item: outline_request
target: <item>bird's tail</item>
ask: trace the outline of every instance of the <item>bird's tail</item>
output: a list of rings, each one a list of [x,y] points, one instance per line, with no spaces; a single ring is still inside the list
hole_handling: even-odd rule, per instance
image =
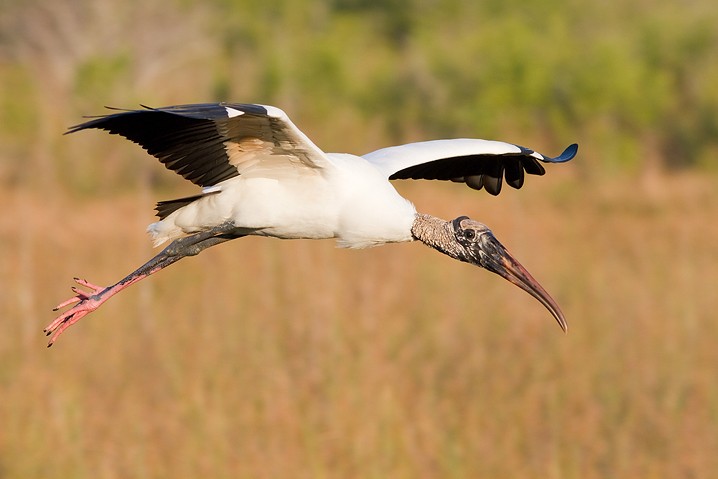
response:
[[[148,225],[147,232],[152,238],[154,247],[158,247],[166,242],[180,237],[184,235],[182,231],[175,225],[162,220]]]

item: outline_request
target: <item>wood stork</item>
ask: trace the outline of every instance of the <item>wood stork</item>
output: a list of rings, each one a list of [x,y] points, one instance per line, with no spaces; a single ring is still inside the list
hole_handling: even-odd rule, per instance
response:
[[[480,266],[504,277],[536,298],[550,311],[565,332],[567,325],[558,304],[494,236],[487,226],[462,215],[449,222],[417,211],[412,203],[400,196],[388,180],[403,179],[453,180],[497,196],[504,180],[514,188],[522,188],[525,174],[544,175],[540,162],[563,163],[575,157],[577,144],[570,145],[560,156],[549,158],[530,149],[504,142],[475,139],[434,140],[384,148],[360,157],[348,154],[324,153],[290,121],[287,115],[276,107],[254,104],[218,103],[124,110],[92,119],[69,129],[67,133],[94,128],[122,136],[138,144],[169,168],[203,189],[195,196],[159,202],[156,207],[158,220],[147,228],[156,246],[171,241],[160,253],[112,286],[98,286],[83,279],[74,278],[85,290],[73,287],[74,296],[58,305],[53,311],[74,304],[45,328],[50,347],[62,332],[122,290],[185,257],[196,255],[206,248],[250,234],[285,239],[312,239],[335,238],[339,247],[360,248],[417,240],[455,259]]]

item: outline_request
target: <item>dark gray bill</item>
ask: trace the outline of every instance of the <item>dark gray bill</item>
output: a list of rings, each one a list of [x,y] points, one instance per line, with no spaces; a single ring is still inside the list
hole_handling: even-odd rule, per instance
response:
[[[499,275],[527,292],[543,304],[552,314],[565,333],[567,329],[567,323],[559,306],[548,293],[491,233],[484,233],[477,244],[479,250],[478,254],[480,265],[486,269]]]

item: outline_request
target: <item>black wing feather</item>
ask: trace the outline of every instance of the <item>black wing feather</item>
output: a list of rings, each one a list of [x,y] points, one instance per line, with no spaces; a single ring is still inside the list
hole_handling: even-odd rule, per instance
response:
[[[523,185],[524,179],[524,168],[522,167],[520,159],[512,158],[506,160],[504,164],[505,166],[505,174],[506,182],[511,186],[516,189],[520,189]]]
[[[138,144],[167,167],[193,183],[203,187],[213,185],[238,175],[238,169],[229,162],[225,143],[233,138],[232,134],[243,136],[253,136],[279,145],[281,125],[277,125],[278,120],[269,117],[265,108],[260,105],[244,104],[197,104],[193,105],[182,105],[160,108],[150,108],[143,105],[144,110],[130,110],[99,117],[70,128],[67,133],[93,128],[101,129],[124,137]],[[229,116],[226,106],[243,113],[240,129],[235,125],[229,125]]]
[[[487,192],[493,195],[498,195],[501,189],[504,171],[504,162],[499,158],[494,158],[487,162],[486,168],[483,174],[483,185]]]

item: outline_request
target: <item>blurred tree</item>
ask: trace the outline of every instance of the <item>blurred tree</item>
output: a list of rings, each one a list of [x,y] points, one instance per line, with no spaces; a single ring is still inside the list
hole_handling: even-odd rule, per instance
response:
[[[352,148],[358,152],[396,142],[452,136],[499,138],[552,149],[569,140],[579,139],[591,169],[639,169],[650,160],[672,168],[712,164],[718,147],[718,38],[718,7],[708,0],[655,5],[647,0],[632,2],[527,1],[397,0],[308,0],[261,2],[245,0],[145,0],[94,2],[89,0],[23,1],[6,0],[0,4],[0,100],[3,106],[0,145],[3,149],[3,176],[21,179],[28,158],[41,174],[21,181],[98,184],[98,176],[115,185],[127,184],[147,160],[119,155],[110,162],[98,163],[93,157],[105,154],[107,139],[60,141],[58,133],[81,114],[96,113],[100,105],[166,104],[224,100],[272,103],[285,109],[327,149]]]

